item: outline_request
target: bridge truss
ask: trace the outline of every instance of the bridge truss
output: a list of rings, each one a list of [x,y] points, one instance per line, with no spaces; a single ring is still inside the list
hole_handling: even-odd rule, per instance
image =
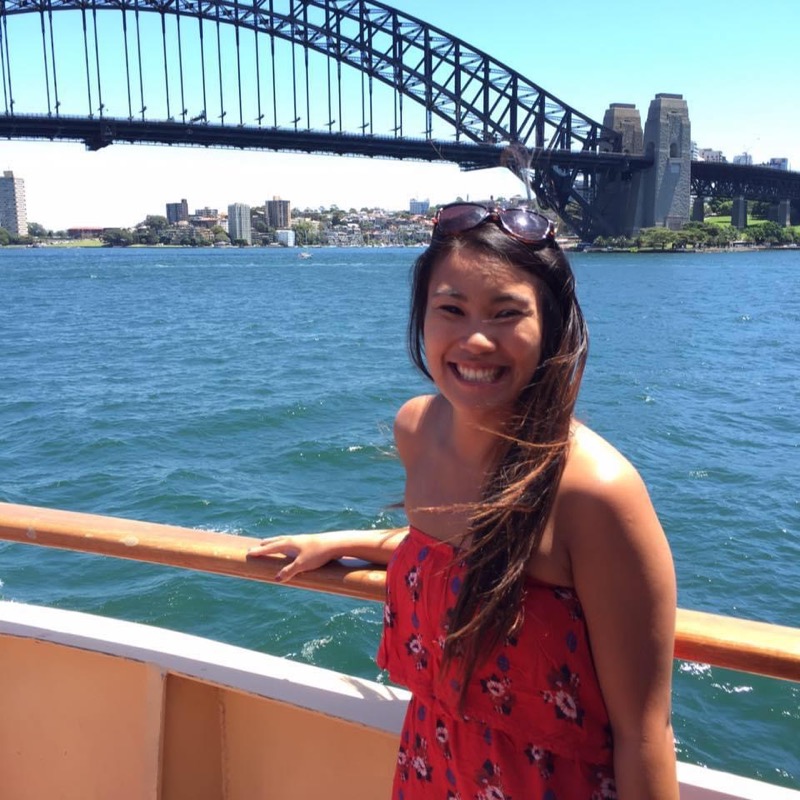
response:
[[[503,165],[515,173],[543,208],[555,211],[585,239],[610,229],[595,201],[599,185],[646,165],[645,161],[621,153],[620,137],[482,51],[422,21],[372,0],[0,0],[0,137],[82,140],[93,150],[117,141],[199,145],[351,154],[457,162],[463,170]]]

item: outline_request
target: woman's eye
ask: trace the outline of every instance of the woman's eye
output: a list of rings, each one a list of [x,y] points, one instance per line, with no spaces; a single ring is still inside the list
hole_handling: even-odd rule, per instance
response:
[[[438,307],[438,310],[450,314],[459,315],[463,314],[462,310],[460,307],[453,305],[443,305]]]
[[[517,309],[503,309],[498,312],[495,316],[496,319],[509,319],[521,316],[522,312]]]

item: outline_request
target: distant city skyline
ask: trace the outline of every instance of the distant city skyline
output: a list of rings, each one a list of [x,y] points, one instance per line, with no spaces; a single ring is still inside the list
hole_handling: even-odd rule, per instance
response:
[[[575,108],[599,121],[611,102],[634,102],[644,118],[651,100],[659,92],[683,93],[688,103],[693,139],[700,147],[722,151],[728,160],[747,152],[756,164],[785,157],[794,169],[800,169],[800,106],[791,94],[791,82],[799,67],[794,39],[800,22],[800,4],[778,0],[766,0],[749,11],[745,25],[742,16],[720,0],[702,3],[674,0],[668,10],[630,0],[618,0],[602,13],[592,0],[569,0],[567,12],[577,29],[559,27],[551,15],[523,0],[509,0],[490,14],[483,5],[451,0],[398,0],[388,3],[482,49]],[[224,208],[235,202],[258,205],[271,196],[291,197],[296,208],[327,206],[405,209],[411,198],[429,198],[432,205],[460,196],[475,199],[520,193],[522,185],[505,168],[463,173],[454,165],[300,154],[118,144],[88,153],[81,144],[0,140],[0,172],[8,169],[26,180],[28,219],[49,228],[133,226],[150,214],[163,214],[164,205],[186,197],[191,205]]]

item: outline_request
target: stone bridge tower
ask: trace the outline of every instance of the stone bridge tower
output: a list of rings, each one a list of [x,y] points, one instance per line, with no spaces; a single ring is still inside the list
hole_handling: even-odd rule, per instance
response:
[[[651,102],[644,130],[644,154],[653,159],[653,166],[642,172],[634,229],[650,227],[666,227],[677,231],[690,219],[691,149],[690,123],[687,104],[682,95],[661,93]]]
[[[609,222],[613,230],[613,235],[631,236],[635,225],[641,182],[641,172],[623,172],[623,174],[606,175],[599,185],[597,200],[598,208]],[[605,113],[602,125],[622,134],[622,153],[633,156],[640,156],[644,154],[643,132],[640,114],[635,105],[626,103],[612,103]]]

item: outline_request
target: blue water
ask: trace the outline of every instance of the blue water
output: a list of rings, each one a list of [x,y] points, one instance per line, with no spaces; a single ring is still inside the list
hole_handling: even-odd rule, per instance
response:
[[[259,536],[293,532],[401,524],[402,471],[391,450],[391,423],[397,406],[426,385],[410,368],[403,348],[409,272],[416,250],[316,250],[308,261],[287,250],[4,250],[0,251],[0,333],[3,385],[0,407],[0,499]],[[577,254],[573,260],[593,341],[579,415],[631,458],[645,477],[674,551],[682,607],[798,626],[800,622],[800,422],[800,252],[658,255]],[[380,609],[374,604],[127,562],[0,542],[0,592],[7,599],[78,609],[161,625],[368,677],[378,676],[373,657],[380,630]],[[800,686],[704,666],[675,663],[675,730],[681,759],[800,787]]]

